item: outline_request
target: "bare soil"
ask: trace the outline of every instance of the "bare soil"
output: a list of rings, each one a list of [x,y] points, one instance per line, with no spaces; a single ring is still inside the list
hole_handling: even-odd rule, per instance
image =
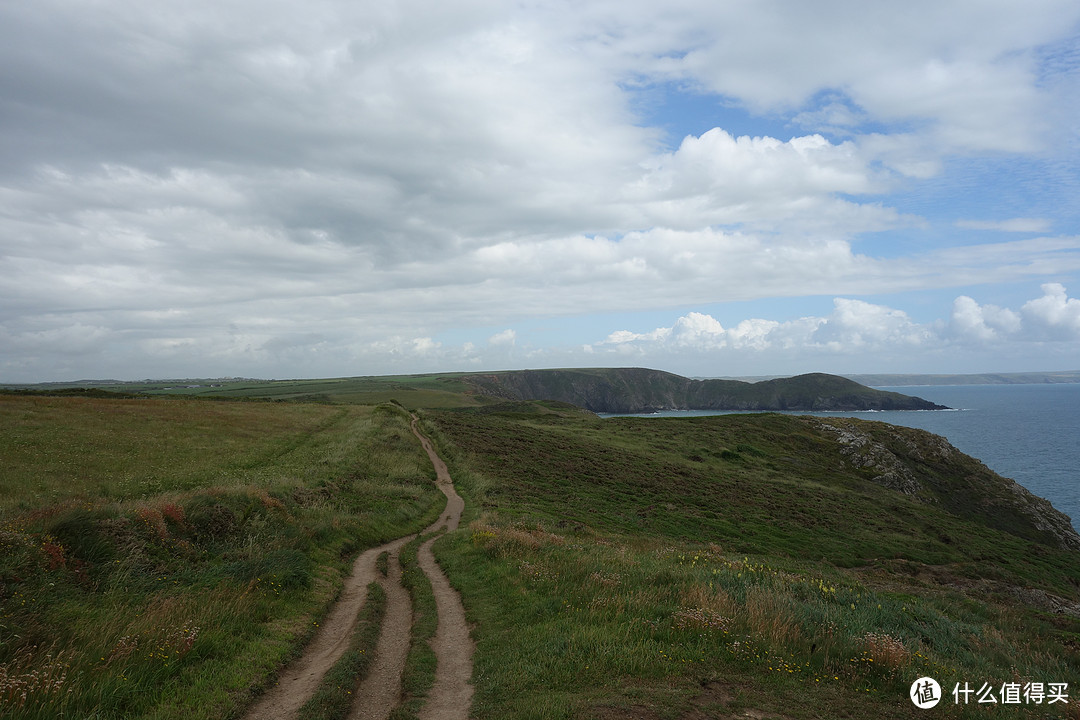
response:
[[[247,712],[244,720],[293,720],[300,708],[314,693],[323,676],[346,650],[370,582],[379,581],[387,596],[386,611],[376,649],[376,658],[371,671],[361,686],[349,720],[385,720],[400,702],[401,680],[409,645],[413,615],[411,599],[401,582],[401,569],[398,557],[401,547],[416,536],[410,535],[365,551],[356,560],[339,599],[302,655],[284,669],[276,685],[268,690]],[[437,660],[436,679],[420,715],[421,720],[454,720],[467,718],[473,690],[471,683],[473,644],[459,594],[452,588],[430,550],[435,537],[422,544],[418,551],[418,563],[432,585],[438,613],[438,628],[432,644]],[[447,497],[446,509],[423,533],[457,530],[465,501],[456,493],[446,466],[429,441],[419,430],[414,415],[411,428],[435,466],[438,487]],[[382,552],[389,552],[388,575],[384,577],[376,570],[376,560]]]
[[[259,698],[249,709],[245,716],[246,720],[287,720],[296,717],[298,710],[314,693],[323,676],[346,650],[359,613],[366,598],[367,585],[382,578],[376,567],[376,559],[385,550],[395,554],[410,538],[405,537],[363,552],[354,563],[351,573],[347,578],[340,597],[301,656],[288,665],[280,675],[277,683]],[[392,611],[388,601],[387,616]]]
[[[469,683],[472,673],[472,657],[474,649],[460,596],[452,587],[434,557],[431,547],[437,538],[431,538],[423,543],[418,550],[418,564],[431,583],[436,602],[438,617],[438,628],[431,644],[437,660],[436,678],[425,705],[419,713],[420,720],[466,720],[474,687]],[[429,440],[419,432],[414,416],[412,427],[436,469],[438,487],[447,497],[447,506],[441,518],[425,532],[430,532],[444,527],[449,532],[457,529],[464,506],[464,501],[455,490],[446,465],[435,452]]]
[[[400,548],[411,538],[407,537],[395,542],[396,546],[390,553],[387,564],[388,572],[386,577],[380,577],[379,582],[386,594],[386,608],[375,652],[375,660],[369,674],[361,684],[349,716],[349,720],[386,720],[401,698],[402,674],[409,648],[410,630],[413,619],[412,601],[409,594],[402,584],[402,571],[399,559]]]

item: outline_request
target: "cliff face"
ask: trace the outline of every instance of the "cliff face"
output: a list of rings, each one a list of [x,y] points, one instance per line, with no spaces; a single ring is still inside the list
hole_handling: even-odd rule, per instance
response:
[[[920,430],[847,418],[808,418],[799,419],[834,437],[847,466],[864,472],[871,481],[941,508],[951,513],[1024,538],[1072,550],[1080,550],[1080,539],[1068,516],[1054,508],[1050,502],[1032,493],[1011,479],[1001,477],[979,461],[959,451],[943,437]]]
[[[637,413],[664,410],[923,410],[944,408],[919,398],[871,389],[841,377],[824,374],[810,374],[789,378],[753,383],[725,380],[694,380],[661,371],[637,368],[611,369],[535,370],[469,375],[462,377],[477,393],[507,400],[554,400],[574,404],[594,412],[619,413]]]

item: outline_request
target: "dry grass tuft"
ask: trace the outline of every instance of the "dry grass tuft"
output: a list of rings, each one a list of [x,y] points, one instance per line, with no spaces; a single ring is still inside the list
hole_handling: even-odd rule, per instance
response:
[[[911,653],[900,639],[884,633],[867,633],[864,638],[867,651],[877,664],[890,670],[899,670],[907,667],[911,660]]]
[[[9,662],[0,665],[0,711],[4,708],[23,708],[28,702],[36,703],[46,696],[60,694],[65,687],[69,666],[61,653],[54,656],[52,652],[46,653],[43,658],[37,659],[32,655],[36,647],[18,652]]]
[[[802,634],[800,626],[787,602],[787,597],[779,594],[772,589],[758,586],[752,586],[746,589],[746,598],[740,614],[751,635],[768,641],[774,647],[789,647],[799,640]]]
[[[549,545],[563,546],[566,540],[561,536],[546,531],[539,525],[532,528],[517,525],[511,526],[498,526],[481,519],[470,523],[471,539],[473,544],[499,556],[510,556],[533,551]]]

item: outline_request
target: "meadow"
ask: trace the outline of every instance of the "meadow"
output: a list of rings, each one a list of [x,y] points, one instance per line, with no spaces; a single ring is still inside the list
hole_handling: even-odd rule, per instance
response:
[[[419,413],[467,504],[463,528],[435,542],[436,555],[463,599],[476,639],[473,716],[478,719],[894,718],[924,716],[907,698],[912,680],[927,674],[940,682],[947,697],[933,712],[944,717],[1080,717],[1080,620],[1052,603],[1080,603],[1080,552],[1061,549],[1010,504],[1010,494],[976,461],[948,452],[916,431],[859,424],[875,441],[896,451],[924,483],[920,496],[904,495],[873,481],[874,471],[842,455],[833,435],[800,418],[766,414],[701,418],[604,420],[557,402],[497,404],[406,378],[401,389],[343,383],[335,395],[331,384],[271,385],[276,402],[177,397],[169,390],[133,398],[0,395],[0,707],[5,718],[236,718],[313,633],[358,551],[426,527],[443,507],[429,463],[393,395],[436,406]],[[430,588],[415,567],[415,541],[401,556],[417,612],[404,686],[405,702],[394,717],[413,717],[432,679]],[[381,607],[377,596],[366,609],[349,651],[302,714],[309,718],[339,718],[348,705],[350,684],[369,664]],[[1005,688],[1067,683],[1071,702],[953,704],[957,684]]]
[[[955,705],[952,690],[958,685],[1020,688],[1030,682],[1076,684],[1080,679],[1080,619],[1016,599],[1016,587],[1077,601],[1080,584],[1079,554],[988,526],[978,506],[928,504],[868,481],[869,472],[843,462],[830,438],[799,419],[775,414],[663,420],[634,418],[603,421],[562,407],[537,405],[427,413],[427,421],[473,514],[469,531],[443,540],[435,548],[477,622],[476,718],[572,718],[825,717],[871,718],[919,716],[907,695],[912,682],[923,675],[937,678],[948,697],[934,712],[956,717],[1077,717],[1076,704],[981,704]],[[950,473],[939,467],[941,492],[959,494],[981,470],[968,458],[954,457]],[[931,447],[918,451],[930,467]]]
[[[0,704],[5,718],[220,718],[237,716],[261,685],[272,682],[280,665],[300,649],[335,596],[356,552],[424,527],[440,513],[444,499],[434,488],[430,463],[409,430],[407,414],[400,407],[218,402],[175,398],[120,399],[0,396],[0,489]]]

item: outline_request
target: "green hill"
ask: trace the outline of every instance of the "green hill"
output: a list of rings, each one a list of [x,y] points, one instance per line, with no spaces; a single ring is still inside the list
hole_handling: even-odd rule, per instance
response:
[[[472,387],[477,394],[511,400],[553,400],[574,404],[594,412],[619,413],[639,413],[663,410],[803,410],[914,410],[943,409],[938,405],[915,397],[872,389],[838,376],[818,373],[754,383],[718,379],[696,380],[661,371],[638,368],[611,368],[607,369],[564,369],[513,371],[463,375],[459,379]]]
[[[942,407],[918,398],[869,388],[839,376],[817,373],[753,383],[721,379],[695,380],[662,371],[638,368],[603,368],[506,371],[489,373],[459,373],[296,380],[194,379],[129,382],[89,381],[19,386],[16,391],[51,394],[81,394],[92,388],[112,393],[125,393],[362,404],[377,404],[393,400],[409,408],[428,408],[482,405],[500,401],[554,400],[573,404],[593,412],[634,413],[671,409],[729,410],[928,410]]]

